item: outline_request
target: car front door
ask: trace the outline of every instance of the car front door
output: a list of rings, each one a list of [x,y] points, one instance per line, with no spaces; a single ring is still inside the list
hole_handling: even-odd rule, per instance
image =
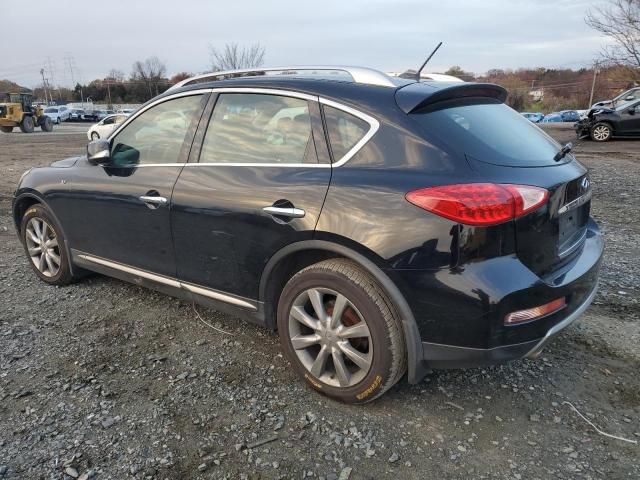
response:
[[[218,94],[209,122],[202,121],[189,159],[174,188],[171,213],[178,277],[183,282],[201,287],[197,292],[220,300],[220,292],[251,300],[257,299],[260,278],[266,263],[278,250],[291,243],[312,238],[330,181],[331,170],[316,97],[284,91],[245,92],[240,88]]]
[[[110,164],[106,166],[91,165],[85,158],[79,161],[62,194],[56,198],[54,209],[60,215],[74,255],[83,255],[84,260],[122,264],[171,277],[175,277],[175,260],[170,229],[170,200],[174,184],[187,159],[195,131],[208,95],[200,93],[167,98],[145,108],[121,128],[110,141]],[[168,112],[179,112],[184,120],[181,125],[174,121],[167,125],[161,121]]]
[[[640,136],[640,102],[635,102],[624,109],[620,114],[619,129],[618,134],[627,136]]]

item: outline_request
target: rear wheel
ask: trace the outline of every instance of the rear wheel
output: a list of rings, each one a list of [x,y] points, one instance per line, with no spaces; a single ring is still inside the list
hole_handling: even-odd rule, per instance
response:
[[[14,127],[8,126],[0,126],[0,131],[1,131],[5,133],[10,133],[12,132]]]
[[[592,140],[599,142],[604,142],[610,140],[612,133],[611,127],[606,123],[597,123],[591,128],[590,132],[590,136]]]
[[[41,125],[40,125],[42,130],[46,132],[51,132],[53,129],[53,123],[50,117],[46,116],[47,117],[43,117],[40,121]]]
[[[34,130],[34,121],[31,115],[26,115],[20,124],[20,128],[23,133],[32,133]]]
[[[292,277],[284,288],[278,306],[278,328],[283,349],[299,374],[311,387],[328,396],[349,403],[358,404],[368,402],[378,397],[396,383],[406,370],[406,350],[400,320],[391,302],[375,279],[350,260],[332,259],[307,267]]]
[[[69,260],[65,246],[66,241],[59,227],[47,210],[41,205],[34,205],[27,209],[22,219],[20,229],[22,241],[29,263],[39,278],[47,283],[54,285],[66,285],[74,280],[70,270]]]

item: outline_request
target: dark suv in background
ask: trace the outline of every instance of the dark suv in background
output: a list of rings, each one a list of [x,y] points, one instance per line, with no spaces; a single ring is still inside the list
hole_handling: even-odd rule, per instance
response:
[[[491,84],[418,82],[393,78],[374,70],[352,67],[304,67],[218,73],[187,79],[142,107],[106,139],[89,143],[88,155],[29,170],[21,179],[12,204],[16,226],[33,271],[45,282],[61,286],[92,270],[242,316],[279,332],[283,348],[297,373],[315,390],[347,402],[363,403],[378,397],[407,372],[409,382],[419,382],[429,368],[477,366],[538,355],[547,341],[577,318],[594,298],[603,243],[600,231],[589,215],[591,188],[587,170],[551,138],[504,104],[506,90]]]

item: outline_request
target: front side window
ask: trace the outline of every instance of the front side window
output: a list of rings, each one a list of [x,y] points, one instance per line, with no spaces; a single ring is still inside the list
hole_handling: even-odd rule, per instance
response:
[[[349,152],[366,134],[370,128],[369,123],[347,112],[325,105],[323,109],[334,161],[337,162]]]
[[[114,124],[115,122],[115,117],[107,117],[109,118],[105,118],[102,122],[103,125],[107,125]]]
[[[180,153],[191,123],[198,119],[201,109],[202,95],[194,95],[169,100],[154,106],[145,111],[134,119],[113,138],[111,156],[114,166],[120,167],[144,164],[175,163],[179,161]]]
[[[316,163],[308,105],[306,100],[296,98],[274,95],[246,93],[228,93],[219,96],[205,136],[200,157],[200,163],[257,163],[261,164],[282,163]]]

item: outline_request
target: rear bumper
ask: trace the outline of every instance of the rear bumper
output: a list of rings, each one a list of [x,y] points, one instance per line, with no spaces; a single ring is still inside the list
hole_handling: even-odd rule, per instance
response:
[[[421,334],[422,368],[462,368],[489,365],[526,357],[533,358],[561,331],[580,317],[592,302],[597,290],[598,275],[604,247],[602,235],[594,221],[590,218],[584,242],[568,261],[556,270],[541,277],[535,274],[515,256],[506,256],[467,263],[460,269],[433,273],[421,272],[403,272],[403,278],[419,288],[414,288],[407,297]],[[559,298],[565,298],[566,307],[559,311],[531,321],[509,326],[504,324],[504,317],[512,312],[545,304]]]
[[[426,342],[422,343],[424,361],[432,368],[461,368],[485,366],[523,358],[537,358],[548,343],[563,330],[573,323],[582,315],[592,302],[595,297],[597,290],[597,284],[590,294],[575,310],[554,326],[548,330],[545,336],[537,340],[487,349],[471,348],[437,344]]]

